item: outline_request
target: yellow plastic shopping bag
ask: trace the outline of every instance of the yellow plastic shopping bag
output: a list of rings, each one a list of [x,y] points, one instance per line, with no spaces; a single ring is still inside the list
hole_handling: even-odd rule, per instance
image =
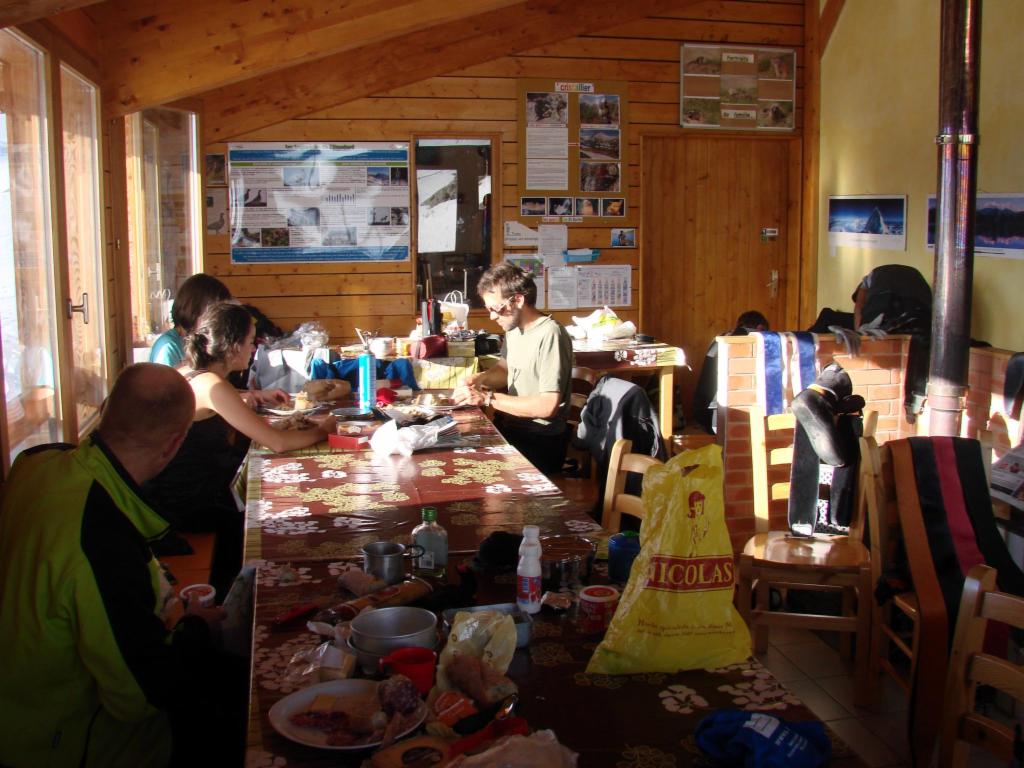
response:
[[[652,467],[645,472],[642,495],[645,513],[640,532],[641,550],[634,562],[619,605],[604,638],[589,662],[587,673],[624,674],[718,667],[747,660],[752,650],[749,630],[733,605],[734,557],[724,517],[722,451],[716,444],[680,453],[664,465]]]

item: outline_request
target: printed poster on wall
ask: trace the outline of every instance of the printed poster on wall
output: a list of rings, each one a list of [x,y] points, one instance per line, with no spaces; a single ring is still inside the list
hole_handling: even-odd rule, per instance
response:
[[[770,131],[792,131],[795,126],[795,104],[796,52],[792,49],[688,44],[681,46],[680,69],[680,125],[689,128],[722,128]]]
[[[235,263],[348,261],[401,261],[410,259],[410,227],[409,150],[408,143],[259,143],[229,144],[229,169],[231,260]]]
[[[567,81],[532,79],[519,81],[520,111],[519,128],[524,140],[520,148],[520,217],[577,224],[610,223],[599,219],[615,220],[626,217],[626,192],[627,88],[625,83],[596,81]]]
[[[1024,259],[1024,194],[1010,194],[976,193],[974,228],[974,251],[976,255],[1003,258]],[[929,195],[927,202],[927,247],[934,250],[937,215],[936,195]]]

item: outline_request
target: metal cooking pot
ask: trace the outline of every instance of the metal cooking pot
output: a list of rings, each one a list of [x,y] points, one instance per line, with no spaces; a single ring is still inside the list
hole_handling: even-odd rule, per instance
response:
[[[354,618],[350,623],[352,645],[359,650],[372,654],[383,656],[403,647],[421,647],[433,649],[437,642],[437,618],[431,611],[421,608],[405,606],[395,606],[363,612]]]

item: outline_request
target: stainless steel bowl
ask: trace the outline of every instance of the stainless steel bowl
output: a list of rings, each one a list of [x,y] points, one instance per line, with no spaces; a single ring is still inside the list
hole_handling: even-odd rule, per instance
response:
[[[351,622],[351,639],[354,646],[361,651],[382,656],[404,647],[421,647],[433,649],[437,641],[437,617],[431,612],[425,609],[406,606],[397,606],[377,609],[359,614]]]

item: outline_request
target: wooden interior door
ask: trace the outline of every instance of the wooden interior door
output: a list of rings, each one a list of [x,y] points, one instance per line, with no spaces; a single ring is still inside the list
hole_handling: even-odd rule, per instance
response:
[[[739,314],[756,309],[768,318],[773,329],[782,329],[785,323],[787,281],[786,268],[790,245],[800,241],[791,220],[799,208],[791,190],[798,187],[798,142],[788,139],[687,136],[644,136],[642,145],[643,235],[641,262],[641,329],[661,340],[683,348],[693,371],[676,372],[676,399],[690,422],[693,393],[708,345],[716,335],[732,330]]]

